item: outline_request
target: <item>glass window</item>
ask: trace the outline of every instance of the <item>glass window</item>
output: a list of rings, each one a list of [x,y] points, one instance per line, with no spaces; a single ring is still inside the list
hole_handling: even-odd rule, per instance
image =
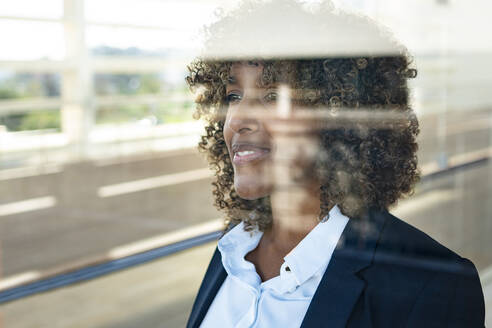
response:
[[[485,324],[492,325],[492,160],[492,98],[491,37],[490,3],[484,0],[471,3],[451,0],[419,0],[403,3],[388,0],[266,1],[268,10],[252,16],[260,2],[241,7],[240,1],[76,0],[21,0],[0,3],[0,154],[0,325],[14,328],[31,326],[132,327],[184,327],[224,224],[258,224],[266,231],[276,214],[272,211],[274,192],[285,192],[288,197],[277,208],[290,215],[299,209],[324,213],[336,203],[351,221],[362,206],[387,192],[381,212],[389,212],[475,264],[483,288],[487,313]],[[306,194],[292,192],[292,186],[315,189],[315,202],[299,205]],[[269,162],[259,171],[240,172],[249,162],[258,163],[267,157]],[[330,11],[351,22],[348,26],[315,14]],[[15,287],[28,291],[14,300],[2,301]],[[63,13],[70,8],[78,8],[81,20]],[[265,144],[259,145],[252,132],[260,130]],[[49,287],[46,292],[30,295],[40,284]],[[369,237],[373,225],[359,226]],[[257,269],[260,280],[268,275]],[[391,52],[398,43],[398,56]],[[443,268],[431,260],[433,268]]]

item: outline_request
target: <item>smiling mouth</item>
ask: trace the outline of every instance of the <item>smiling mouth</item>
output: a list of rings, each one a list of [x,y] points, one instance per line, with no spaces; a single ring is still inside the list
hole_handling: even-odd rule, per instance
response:
[[[237,166],[250,164],[264,159],[264,158],[268,157],[270,153],[270,149],[249,145],[241,145],[243,146],[233,147],[233,164],[237,165]]]

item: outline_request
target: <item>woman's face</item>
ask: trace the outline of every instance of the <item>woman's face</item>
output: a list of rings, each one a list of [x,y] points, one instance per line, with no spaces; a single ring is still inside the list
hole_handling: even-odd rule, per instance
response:
[[[263,65],[252,62],[244,63],[235,63],[231,68],[229,81],[226,88],[226,96],[228,103],[228,108],[223,133],[234,170],[234,186],[236,191],[241,198],[251,200],[260,198],[269,195],[272,189],[272,184],[270,180],[269,168],[272,156],[272,139],[259,112],[274,106],[277,96],[276,86],[259,86],[263,69]]]

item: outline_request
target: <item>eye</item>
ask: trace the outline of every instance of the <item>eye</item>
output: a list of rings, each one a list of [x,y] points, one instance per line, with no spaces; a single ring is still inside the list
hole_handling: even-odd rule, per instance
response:
[[[242,98],[242,94],[241,96],[240,94],[235,92],[232,92],[226,95],[226,101],[228,104],[233,103],[239,102]]]
[[[271,91],[273,92],[269,92],[264,98],[264,101],[267,103],[272,103],[277,101],[278,95],[276,91]]]

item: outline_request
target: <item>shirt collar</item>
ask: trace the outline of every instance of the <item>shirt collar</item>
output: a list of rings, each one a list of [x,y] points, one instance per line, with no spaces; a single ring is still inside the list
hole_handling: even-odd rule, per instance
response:
[[[241,222],[222,237],[218,243],[218,248],[221,254],[223,267],[229,276],[238,278],[241,281],[245,282],[247,285],[255,287],[261,285],[261,280],[253,264],[245,259],[246,254],[256,248],[263,234],[263,233],[256,228],[250,232],[244,230],[244,222]]]
[[[326,268],[336,247],[339,239],[349,219],[340,212],[339,208],[335,205],[330,211],[328,215],[309,232],[301,242],[284,257],[285,264],[283,264],[279,274],[281,277],[286,274],[283,270],[287,265],[295,279],[297,285],[301,285],[319,271]],[[249,232],[244,230],[244,223],[241,222],[222,237],[218,243],[218,248],[222,256],[222,261],[224,268],[229,275],[238,277],[247,278],[249,285],[259,285],[261,282],[258,275],[243,275],[244,272],[256,273],[255,268],[253,264],[245,260],[245,255],[257,247],[263,233],[256,228]]]
[[[342,214],[336,204],[330,211],[328,215],[319,223],[315,227],[302,241],[283,258],[286,264],[290,269],[295,277],[298,285],[301,285],[319,271],[326,268],[330,260],[342,233],[349,219],[349,218]]]

